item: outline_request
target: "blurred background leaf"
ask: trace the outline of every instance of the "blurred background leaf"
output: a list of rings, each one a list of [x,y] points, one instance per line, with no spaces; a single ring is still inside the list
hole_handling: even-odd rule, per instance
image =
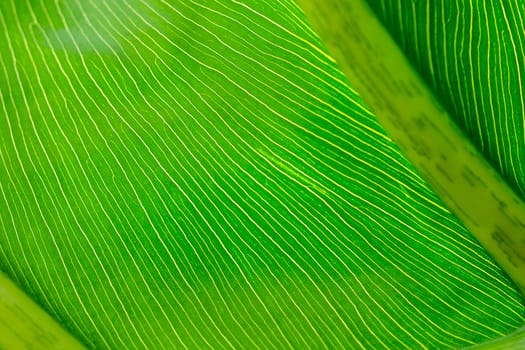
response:
[[[427,1],[367,0],[397,42],[455,120],[520,197],[525,200],[525,2],[521,1]]]

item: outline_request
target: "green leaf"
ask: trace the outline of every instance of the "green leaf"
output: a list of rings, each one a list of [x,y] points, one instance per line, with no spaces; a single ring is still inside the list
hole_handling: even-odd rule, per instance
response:
[[[507,180],[521,198],[525,199],[525,98],[524,94],[525,80],[525,2],[500,2],[474,1],[469,2],[368,0],[398,43],[457,122],[493,165]]]
[[[511,332],[525,321],[525,307],[515,287],[457,219],[447,210],[410,165],[336,67],[297,6],[288,1],[172,1],[150,0],[74,1],[5,1],[0,2],[0,170],[0,266],[86,345],[95,348],[455,348],[476,344]],[[493,140],[504,147],[500,136]]]

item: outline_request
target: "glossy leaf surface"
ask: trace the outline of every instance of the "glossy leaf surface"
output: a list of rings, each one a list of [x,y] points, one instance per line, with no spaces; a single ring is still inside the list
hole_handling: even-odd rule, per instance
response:
[[[466,346],[508,333],[525,321],[525,306],[511,283],[460,223],[448,212],[411,167],[342,76],[295,5],[284,1],[171,1],[149,0],[75,1],[6,1],[0,2],[0,168],[0,266],[87,345],[96,348],[337,348],[360,347],[442,348]]]

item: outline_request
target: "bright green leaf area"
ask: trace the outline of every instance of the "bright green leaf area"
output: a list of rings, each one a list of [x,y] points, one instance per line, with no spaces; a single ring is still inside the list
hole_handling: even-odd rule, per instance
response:
[[[75,1],[0,1],[0,258],[0,266],[88,347],[120,349],[205,348],[459,348],[507,334],[525,322],[524,302],[507,277],[420,178],[338,70],[298,8],[285,0],[205,1],[117,0]],[[496,135],[488,146],[507,150],[508,140]],[[517,175],[525,162],[512,155]],[[514,106],[524,101],[513,94]],[[517,67],[507,54],[508,67]]]

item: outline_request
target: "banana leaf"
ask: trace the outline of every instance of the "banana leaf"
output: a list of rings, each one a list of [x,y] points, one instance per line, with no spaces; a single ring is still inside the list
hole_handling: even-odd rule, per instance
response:
[[[525,322],[525,306],[520,292],[456,217],[452,215],[395,145],[339,69],[297,5],[287,0],[200,1],[128,0],[91,1],[3,0],[0,6],[0,268],[90,349],[236,348],[463,348],[509,334]],[[447,108],[522,197],[525,190],[522,82],[524,5],[472,1],[461,6],[445,3],[386,1],[370,2]]]
[[[525,1],[497,2],[474,1],[470,2],[434,1],[411,1],[367,0],[371,6],[416,68],[457,123],[521,198],[525,198],[525,105],[524,93],[525,85]]]

